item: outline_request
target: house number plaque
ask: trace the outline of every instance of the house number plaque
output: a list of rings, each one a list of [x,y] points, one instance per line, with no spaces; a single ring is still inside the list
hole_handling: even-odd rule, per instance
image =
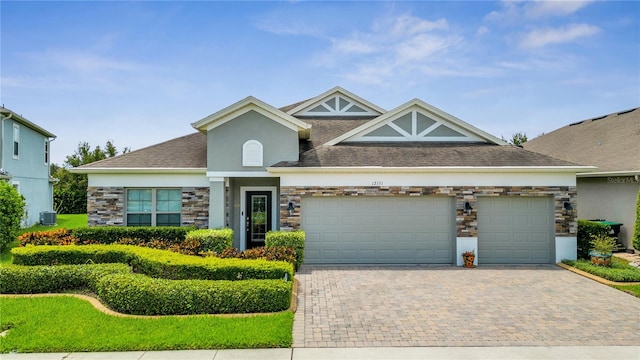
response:
[[[371,183],[372,186],[380,186],[384,185],[384,182],[381,180],[373,180]]]

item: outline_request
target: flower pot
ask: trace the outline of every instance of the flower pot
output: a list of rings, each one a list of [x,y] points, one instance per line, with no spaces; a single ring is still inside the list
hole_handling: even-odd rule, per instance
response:
[[[473,255],[463,255],[463,259],[464,267],[470,268],[474,267],[474,262],[475,256]]]
[[[609,267],[611,267],[612,261],[612,253],[605,254],[593,251],[589,252],[591,263],[598,266]]]

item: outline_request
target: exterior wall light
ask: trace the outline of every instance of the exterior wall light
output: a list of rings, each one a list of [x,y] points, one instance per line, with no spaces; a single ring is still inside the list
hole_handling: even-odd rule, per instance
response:
[[[292,202],[289,202],[288,205],[288,211],[289,215],[292,215],[294,211],[294,206]]]
[[[472,209],[472,207],[469,202],[465,202],[464,207],[464,209],[467,215],[471,215]]]
[[[570,202],[564,202],[563,206],[565,210],[570,211],[574,210],[573,209],[572,204],[571,206]]]

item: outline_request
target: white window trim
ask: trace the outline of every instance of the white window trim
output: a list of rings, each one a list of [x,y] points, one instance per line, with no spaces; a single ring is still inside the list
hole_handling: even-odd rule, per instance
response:
[[[45,138],[44,141],[44,150],[45,160],[44,165],[49,165],[50,161],[50,144],[49,139]]]
[[[20,125],[14,122],[13,127],[13,135],[11,145],[12,153],[13,155],[13,159],[19,159],[20,157]],[[18,144],[18,152],[16,155],[15,149],[15,145],[16,141]]]
[[[151,212],[149,213],[151,216],[151,225],[148,226],[156,227],[157,225],[156,216],[159,214],[176,214],[173,212],[157,212],[156,208],[157,202],[156,203],[157,190],[179,190],[182,195],[182,189],[173,187],[167,188],[143,187],[133,187],[131,188],[127,188],[125,192],[124,217],[125,226],[128,226],[127,216],[129,213],[127,210],[128,195],[128,191],[133,190],[151,190]],[[182,206],[179,213],[180,217],[180,224],[176,226],[181,226],[182,222]],[[148,214],[141,212],[131,212],[131,214]]]
[[[241,210],[240,217],[240,223],[241,227],[240,236],[240,250],[246,250],[246,211],[247,213],[246,204],[246,193],[249,191],[267,191],[271,192],[272,205],[271,208],[272,213],[271,220],[271,229],[276,231],[279,227],[277,226],[279,219],[279,213],[278,209],[279,205],[277,187],[273,186],[241,186],[240,189],[241,204],[240,209]]]

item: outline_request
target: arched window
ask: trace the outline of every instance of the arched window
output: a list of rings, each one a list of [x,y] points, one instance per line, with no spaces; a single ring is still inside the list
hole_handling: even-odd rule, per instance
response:
[[[242,158],[243,166],[263,166],[263,145],[259,141],[255,140],[249,140],[243,144],[242,151]]]

